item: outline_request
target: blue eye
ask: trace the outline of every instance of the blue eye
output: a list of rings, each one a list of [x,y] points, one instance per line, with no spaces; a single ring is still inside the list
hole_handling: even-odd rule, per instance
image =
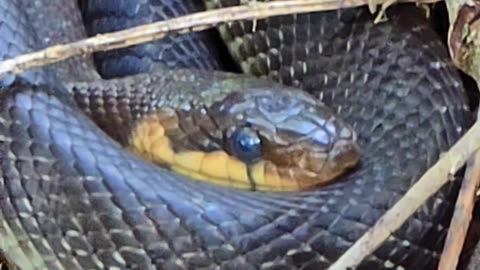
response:
[[[247,127],[243,127],[238,129],[234,131],[229,140],[229,150],[231,154],[232,154],[242,161],[246,163],[251,163],[257,161],[261,156],[261,141],[257,133],[252,129]]]

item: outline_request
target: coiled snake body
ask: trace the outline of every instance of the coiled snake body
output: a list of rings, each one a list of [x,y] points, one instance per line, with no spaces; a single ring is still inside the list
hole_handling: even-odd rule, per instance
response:
[[[463,132],[469,123],[462,86],[445,50],[434,34],[414,12],[392,13],[388,22],[374,25],[365,9],[350,9],[341,11],[281,17],[258,21],[254,29],[250,23],[226,25],[221,30],[230,50],[245,71],[258,75],[267,75],[286,84],[302,87],[334,108],[358,132],[362,154],[360,167],[339,182],[318,190],[285,194],[234,191],[189,180],[172,172],[160,169],[126,152],[96,127],[61,89],[15,85],[3,91],[0,100],[0,148],[1,162],[0,202],[4,253],[23,269],[101,269],[105,268],[152,269],[325,269],[333,262],[381,216]],[[450,212],[455,184],[450,184],[426,204],[370,257],[357,269],[434,269]],[[0,25],[2,57],[7,58],[13,54],[61,40],[66,36],[40,37],[37,41],[30,35],[32,16],[45,10],[68,11],[66,16],[44,16],[43,20],[66,20],[61,26],[66,31],[80,21],[71,1],[48,1],[24,12],[23,8],[43,1],[4,1],[0,3],[0,12],[6,15]],[[26,73],[22,76],[32,83],[97,79],[88,63],[68,62],[55,71],[55,67]],[[113,3],[92,0],[88,8],[98,11],[96,4],[107,8],[107,14],[122,15],[118,10],[126,9],[142,18],[160,11],[158,1],[138,1]],[[126,58],[139,64],[152,47],[146,46]],[[93,98],[94,107],[105,111],[113,102]],[[198,59],[208,56],[200,50],[185,58]],[[154,67],[155,58],[146,64],[144,72]],[[193,85],[199,73],[188,78]],[[210,69],[216,65],[202,60]],[[186,7],[173,0],[175,6]]]

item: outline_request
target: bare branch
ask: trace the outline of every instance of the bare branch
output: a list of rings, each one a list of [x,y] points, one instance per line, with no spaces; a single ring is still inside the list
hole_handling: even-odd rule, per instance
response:
[[[0,78],[9,72],[18,73],[30,68],[42,66],[61,61],[74,56],[83,55],[99,51],[106,51],[121,48],[157,40],[172,34],[182,34],[190,32],[201,31],[215,26],[222,23],[244,20],[255,20],[273,16],[329,10],[360,6],[375,1],[379,4],[390,0],[283,0],[268,2],[254,2],[248,5],[225,8],[196,13],[172,19],[140,26],[124,30],[101,35],[62,45],[53,46],[36,52],[25,54],[0,62]],[[440,0],[400,0],[400,2],[432,3]]]
[[[371,228],[330,267],[329,270],[343,270],[353,268],[359,264],[362,260],[373,252],[396,230],[430,197],[442,187],[466,161],[480,146],[480,122],[476,122],[462,138],[420,178],[400,200],[380,218],[378,222]]]
[[[480,2],[476,1],[462,0],[446,0],[450,20],[450,24],[448,40],[449,49],[453,60],[457,67],[474,78],[478,87],[480,80]],[[480,174],[480,155],[478,152],[471,159],[475,160],[468,165],[465,179],[457,201],[456,210],[451,222],[450,229],[439,266],[440,270],[454,269],[458,263],[459,258],[471,220],[475,197],[473,193],[478,189]],[[477,251],[471,259],[471,264],[479,261],[480,257]]]
[[[474,207],[475,201],[476,191],[480,183],[480,151],[477,151],[471,159],[467,163],[467,169],[461,189],[458,196],[454,214],[450,226],[448,234],[440,261],[438,270],[445,270],[456,269],[460,254],[461,253],[472,216],[472,212]]]

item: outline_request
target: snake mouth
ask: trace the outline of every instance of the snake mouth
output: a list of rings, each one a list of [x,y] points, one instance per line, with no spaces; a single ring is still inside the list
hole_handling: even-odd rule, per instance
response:
[[[305,152],[303,147],[289,152],[289,155],[279,155],[276,157],[283,156],[283,164],[278,160],[265,160],[253,165],[249,167],[250,171],[249,175],[250,181],[255,188],[255,190],[266,191],[289,192],[294,191],[306,191],[325,186],[334,182],[348,171],[357,165],[360,159],[360,149],[355,140],[341,139],[334,142],[327,153],[320,151],[319,152],[311,151]],[[257,173],[250,173],[253,171]]]
[[[343,174],[348,170],[356,166],[359,162],[361,156],[361,152],[359,147],[356,143],[349,140],[339,140],[334,143],[330,152],[327,160],[324,165],[322,169],[322,174],[329,175],[331,179],[337,178],[339,176]]]
[[[258,159],[254,161],[242,159],[233,151],[229,151],[222,148],[206,149],[193,145],[185,144],[186,140],[182,139],[189,133],[184,131],[186,125],[181,128],[184,118],[172,109],[163,109],[146,116],[137,122],[129,138],[131,149],[144,158],[178,173],[188,176],[194,180],[198,180],[232,188],[262,191],[281,191],[285,192],[309,190],[332,183],[349,168],[353,167],[359,161],[359,150],[356,144],[356,136],[354,131],[348,126],[336,118],[331,118],[321,126],[298,121],[288,122],[299,129],[294,131],[285,128],[272,134],[277,135],[268,138],[268,133],[258,129],[262,149]],[[225,137],[232,139],[233,135]],[[248,133],[237,133],[243,135]]]

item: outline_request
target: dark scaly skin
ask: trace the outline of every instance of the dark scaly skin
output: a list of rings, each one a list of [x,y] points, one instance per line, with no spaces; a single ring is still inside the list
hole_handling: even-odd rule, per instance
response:
[[[28,21],[27,15],[23,12],[19,3],[15,1],[2,1],[0,4],[1,19],[0,36],[5,37],[0,39],[0,60],[3,60],[11,58],[19,54],[25,53],[35,48],[36,36],[33,29]],[[23,73],[22,77],[27,80],[31,81],[33,83],[38,83],[46,80],[47,76],[44,70],[30,70]],[[16,76],[9,76],[2,79],[2,85],[10,83]]]
[[[79,26],[82,22],[80,13],[77,5],[75,1],[52,0],[47,3],[43,0],[20,0],[16,1],[4,0],[0,2],[0,34],[2,37],[0,40],[0,60],[11,58],[16,55],[42,49],[46,47],[62,43],[71,42],[86,37],[84,28]],[[89,57],[77,57],[43,68],[36,68],[28,71],[18,76],[34,84],[43,83],[49,83],[56,84],[60,81],[86,81],[100,78],[94,69],[93,62]],[[4,82],[10,83],[14,76],[9,76]],[[51,27],[43,27],[49,25]]]
[[[28,22],[34,29],[34,35],[36,38],[35,49],[42,49],[51,46],[75,41],[86,37],[86,32],[82,24],[81,14],[75,1],[54,0],[46,2],[43,0],[17,0],[18,4],[22,13],[26,14]],[[59,81],[71,81],[73,78],[76,81],[86,81],[99,79],[99,76],[95,70],[92,57],[88,56],[82,57],[78,56],[47,67],[51,70],[50,78],[53,74],[56,78],[51,82],[55,84]],[[30,31],[33,28],[28,27]]]
[[[176,36],[170,36],[155,42],[133,46],[124,49],[94,54],[98,64],[99,73],[105,78],[119,77],[127,75],[148,72],[160,68],[191,68],[209,70],[219,69],[222,65],[217,51],[212,44],[222,42],[213,30]],[[86,27],[89,33],[93,34],[109,32],[175,17],[199,11],[204,9],[203,3],[199,1],[169,0],[104,0],[98,1],[80,0],[84,13],[89,15],[85,19]]]
[[[338,42],[324,46],[323,53],[335,52],[353,61],[353,65],[339,56],[330,58],[322,65],[313,65],[314,69],[328,68],[332,70],[326,83],[335,83],[335,75],[344,73],[339,85],[349,85],[349,69],[362,70],[369,75],[367,82],[351,83],[350,87],[328,87],[323,97],[337,109],[343,104],[340,113],[354,124],[361,137],[363,147],[369,151],[363,160],[362,169],[344,181],[318,191],[285,195],[235,192],[189,181],[170,172],[151,166],[126,153],[100,131],[64,97],[47,89],[35,88],[12,89],[1,96],[0,129],[0,154],[9,159],[2,159],[1,207],[7,245],[10,256],[24,252],[36,263],[49,269],[74,269],[116,265],[122,268],[150,269],[153,263],[160,269],[216,269],[267,269],[274,265],[288,269],[324,269],[339,256],[394,203],[437,157],[454,142],[468,125],[462,88],[445,51],[434,38],[425,38],[425,47],[414,37],[429,37],[421,26],[413,33],[398,32],[389,24],[370,27],[364,11],[342,11],[295,18],[326,20],[337,20],[337,13],[355,22],[352,33],[347,23],[333,23],[339,31],[325,31],[328,39]],[[368,258],[358,269],[379,269],[400,266],[404,269],[434,269],[452,205],[450,194],[454,185],[450,185],[422,208],[372,256]],[[351,45],[352,51],[345,55],[345,37],[358,38]],[[28,145],[15,142],[24,139],[31,141]],[[28,260],[17,257],[18,262],[29,264]],[[20,241],[20,245],[13,243],[13,235]],[[307,86],[310,80],[297,79]],[[314,33],[322,33],[318,23]],[[288,72],[283,80],[288,83]]]

